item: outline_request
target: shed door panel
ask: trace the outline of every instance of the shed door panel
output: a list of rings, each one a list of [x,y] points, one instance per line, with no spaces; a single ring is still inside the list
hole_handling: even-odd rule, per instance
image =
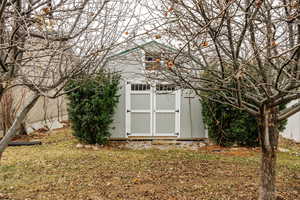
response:
[[[139,111],[142,110],[149,110],[151,109],[150,105],[151,107],[150,97],[150,93],[148,94],[140,94],[132,93],[130,99],[131,97],[131,110]]]
[[[156,109],[159,110],[175,110],[175,94],[171,93],[173,94],[163,93],[156,93]]]
[[[150,126],[151,118],[150,113],[138,113],[134,112],[132,113],[131,114],[131,132],[132,134],[145,135],[151,135],[151,131]]]
[[[152,120],[153,116],[152,111],[152,95],[151,88],[149,84],[141,83],[127,83],[126,88],[126,128],[127,136],[152,136]]]
[[[153,122],[154,128],[154,135],[157,136],[178,136],[179,134],[179,128],[180,120],[179,122],[180,104],[179,105],[180,98],[180,94],[178,90],[175,90],[175,87],[167,84],[157,84],[155,88],[154,99],[154,106],[153,104],[154,110],[154,124]]]
[[[175,135],[175,113],[158,112],[154,113],[156,114],[155,127],[156,125],[155,134],[156,135]]]

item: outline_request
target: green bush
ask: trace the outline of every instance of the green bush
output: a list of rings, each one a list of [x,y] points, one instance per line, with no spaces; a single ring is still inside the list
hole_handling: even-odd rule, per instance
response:
[[[66,87],[66,91],[71,91],[68,95],[69,102],[68,109],[69,118],[71,122],[74,136],[76,136],[80,141],[91,144],[105,144],[110,136],[110,131],[113,120],[113,115],[120,97],[117,95],[119,82],[120,78],[119,74],[113,73],[101,72],[91,77],[84,75],[79,79],[69,81]]]
[[[206,100],[202,100],[202,110],[203,120],[208,130],[209,138],[219,145],[224,146],[231,146],[234,144],[241,146],[259,146],[259,141],[258,137],[259,135],[259,129],[256,118],[245,111],[240,110],[231,106]],[[282,121],[278,127],[279,131],[284,131],[287,121]],[[286,106],[280,106],[280,109],[282,109]]]

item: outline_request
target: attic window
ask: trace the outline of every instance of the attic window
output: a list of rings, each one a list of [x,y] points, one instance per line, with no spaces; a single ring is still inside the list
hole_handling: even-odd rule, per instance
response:
[[[148,70],[157,70],[161,69],[161,55],[156,53],[154,53],[146,52],[145,55],[145,69]]]

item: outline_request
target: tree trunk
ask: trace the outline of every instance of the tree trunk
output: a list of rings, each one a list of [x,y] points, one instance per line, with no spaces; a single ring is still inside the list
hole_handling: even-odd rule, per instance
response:
[[[261,170],[261,180],[259,192],[259,200],[275,200],[276,198],[275,192],[276,172],[275,168],[276,166],[276,153],[272,151],[262,151]]]
[[[5,90],[2,84],[3,84],[1,80],[0,81],[0,102],[4,93],[4,89]]]
[[[16,117],[12,125],[7,132],[0,142],[0,161],[1,163],[1,158],[4,151],[10,141],[15,135],[18,129],[20,128],[21,124],[27,115],[28,113],[35,104],[40,96],[38,94],[34,94],[32,97],[22,110]]]
[[[19,128],[18,133],[20,135],[28,135],[27,131],[26,130],[26,125],[24,121],[23,121],[20,126],[20,130]]]
[[[276,126],[277,120],[277,115],[278,108],[268,108],[264,106],[261,111],[260,122],[260,137],[262,156],[261,160],[260,179],[259,196],[259,200],[276,200],[276,192],[275,188],[276,178],[276,153],[278,142],[278,131]]]

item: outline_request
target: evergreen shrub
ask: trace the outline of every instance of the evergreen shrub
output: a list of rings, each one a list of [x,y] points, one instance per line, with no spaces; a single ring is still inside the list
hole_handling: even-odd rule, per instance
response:
[[[105,144],[108,140],[110,136],[111,125],[113,121],[113,117],[115,109],[119,100],[118,89],[119,85],[120,75],[116,73],[104,72],[103,71],[92,76],[84,75],[79,79],[69,81],[65,89],[69,91],[68,96],[69,101],[68,106],[68,112],[72,127],[74,136],[78,138],[81,141],[90,144]]]
[[[258,124],[256,118],[245,111],[240,110],[231,106],[219,103],[206,100],[202,100],[202,110],[203,120],[205,125],[208,130],[208,134],[209,138],[217,144],[221,146],[231,146],[235,144],[242,146],[259,146],[259,129]],[[279,123],[278,128],[279,131],[283,131],[287,122],[286,120]],[[282,105],[278,109],[282,109],[286,106]]]

